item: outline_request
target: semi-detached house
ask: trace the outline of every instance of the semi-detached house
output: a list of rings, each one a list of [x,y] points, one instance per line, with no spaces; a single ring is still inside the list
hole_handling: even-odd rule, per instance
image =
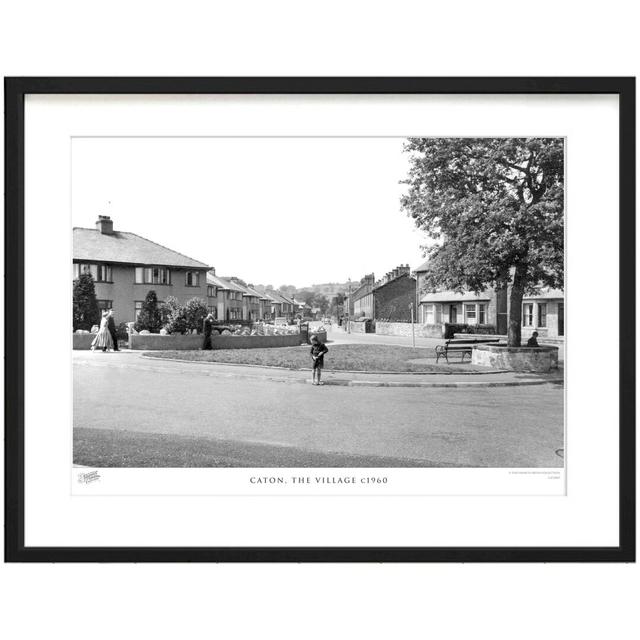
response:
[[[95,228],[74,227],[73,232],[73,278],[78,278],[81,272],[89,272],[93,276],[98,303],[101,309],[113,309],[117,323],[135,321],[149,290],[155,290],[159,301],[163,301],[169,296],[173,296],[183,303],[194,297],[206,299],[207,288],[206,275],[210,267],[205,264],[134,233],[116,230],[110,216],[99,216]]]

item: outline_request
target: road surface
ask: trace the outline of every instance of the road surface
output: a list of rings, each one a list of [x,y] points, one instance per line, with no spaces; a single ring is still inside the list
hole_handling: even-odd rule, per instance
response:
[[[74,462],[95,466],[382,466],[562,467],[563,433],[563,389],[553,385],[527,387],[450,389],[318,386],[216,375],[215,366],[140,359],[139,354],[74,352]]]

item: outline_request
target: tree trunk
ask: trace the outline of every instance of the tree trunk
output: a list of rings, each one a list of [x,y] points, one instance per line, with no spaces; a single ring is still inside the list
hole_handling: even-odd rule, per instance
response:
[[[513,347],[521,347],[521,341],[522,305],[524,290],[524,284],[520,267],[515,268],[514,278],[509,297],[509,314],[508,337],[508,346]]]

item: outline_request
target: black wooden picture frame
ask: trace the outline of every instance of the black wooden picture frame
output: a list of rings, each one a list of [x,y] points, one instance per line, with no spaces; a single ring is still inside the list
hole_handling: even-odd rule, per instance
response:
[[[30,77],[5,79],[5,561],[10,562],[634,562],[635,554],[635,79],[626,77],[419,77],[361,78],[247,77],[239,78],[139,77]],[[27,94],[429,94],[616,94],[619,98],[620,298],[625,300],[625,313],[619,315],[620,352],[619,425],[619,546],[606,547],[199,547],[25,547],[24,346],[24,270],[25,134],[24,103]]]

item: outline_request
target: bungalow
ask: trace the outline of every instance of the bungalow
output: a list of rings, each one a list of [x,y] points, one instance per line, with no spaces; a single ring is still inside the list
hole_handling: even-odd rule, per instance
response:
[[[117,322],[135,321],[149,290],[155,290],[160,302],[170,296],[174,296],[182,303],[194,297],[206,298],[206,274],[210,267],[202,262],[195,260],[134,233],[114,230],[112,218],[100,215],[94,228],[73,227],[73,278],[77,279],[82,272],[89,272],[93,277],[98,303],[101,309],[113,309]]]

